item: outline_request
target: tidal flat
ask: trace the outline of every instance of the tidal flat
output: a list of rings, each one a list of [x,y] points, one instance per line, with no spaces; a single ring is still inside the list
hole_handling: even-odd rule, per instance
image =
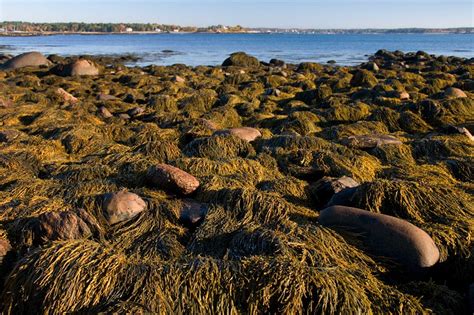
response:
[[[61,313],[295,314],[468,314],[474,310],[474,137],[474,60],[465,58],[430,55],[422,51],[410,53],[380,50],[356,67],[313,63],[288,64],[282,60],[261,61],[245,53],[234,53],[219,66],[125,66],[126,58],[84,56],[66,57],[36,53],[0,56],[0,308],[1,314]]]

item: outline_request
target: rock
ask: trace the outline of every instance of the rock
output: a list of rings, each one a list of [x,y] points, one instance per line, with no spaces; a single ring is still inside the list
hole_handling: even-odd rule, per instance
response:
[[[324,177],[312,185],[311,186],[311,190],[319,206],[325,205],[334,195],[344,190],[349,188],[353,188],[359,186],[358,182],[352,178],[347,176],[345,176],[338,178]]]
[[[13,102],[11,100],[3,98],[0,97],[0,108],[8,108],[13,106]]]
[[[208,210],[208,206],[205,204],[197,202],[191,199],[186,199],[182,201],[182,205],[180,210],[180,214],[179,218],[182,223],[190,227],[195,226],[202,222]]]
[[[57,94],[65,101],[73,104],[78,102],[78,99],[63,89],[62,88],[58,88],[56,91]]]
[[[101,101],[106,101],[117,100],[119,99],[115,96],[103,93],[99,93],[101,94],[98,94],[97,99]]]
[[[446,131],[449,133],[457,133],[466,135],[470,140],[474,142],[474,137],[469,130],[465,127],[460,127],[451,125],[449,126],[448,126]]]
[[[335,64],[338,62],[335,60],[328,60],[327,63],[330,64]]]
[[[260,63],[258,59],[243,52],[235,52],[237,53],[232,53],[229,58],[228,58],[223,62],[222,66],[227,67],[227,66],[248,67],[259,67]]]
[[[157,188],[180,194],[187,195],[192,193],[199,187],[200,183],[195,177],[188,173],[180,169],[170,165],[164,164],[160,164],[153,166],[148,170],[147,177],[150,184]]]
[[[341,143],[349,147],[360,149],[370,149],[384,145],[399,145],[403,143],[395,137],[389,135],[385,135],[381,134],[379,135],[375,134],[373,135],[356,135],[347,137],[342,139]]]
[[[440,256],[439,251],[431,237],[424,231],[412,224],[399,218],[355,208],[340,206],[333,206],[320,211],[319,221],[323,226],[332,227],[351,228],[363,232],[366,246],[377,255],[382,255],[393,259],[414,271],[430,267],[437,263]]]
[[[107,108],[103,106],[101,106],[98,108],[98,112],[102,117],[103,118],[109,118],[113,117],[113,116]]]
[[[285,68],[287,67],[286,63],[282,60],[276,59],[271,59],[269,63],[270,63],[271,66],[276,67]]]
[[[130,115],[129,115],[126,113],[122,113],[118,114],[118,117],[121,119],[125,120],[129,120],[131,118]]]
[[[2,263],[4,258],[7,254],[12,248],[9,241],[5,238],[4,237],[0,237],[0,264]]]
[[[0,131],[0,142],[10,142],[14,140],[19,137],[22,133],[19,131],[15,129],[8,129],[6,130]]]
[[[324,68],[321,64],[317,63],[309,62],[303,62],[299,64],[296,71],[299,72],[320,72],[324,70]]]
[[[466,98],[467,96],[465,92],[460,89],[451,87],[448,87],[444,92],[444,96],[447,98]]]
[[[172,80],[174,82],[180,83],[184,83],[186,80],[180,76],[177,75],[173,77]]]
[[[80,59],[66,65],[59,65],[55,67],[50,71],[53,73],[62,76],[95,76],[99,74],[99,70],[93,62],[85,59]]]
[[[233,135],[237,137],[246,141],[251,142],[258,138],[262,136],[259,130],[254,128],[248,127],[238,127],[236,128],[228,129],[216,131],[213,135]]]
[[[363,70],[358,70],[354,75],[350,82],[351,86],[360,87],[372,88],[376,85],[377,85],[378,81],[377,79],[372,72],[368,71],[369,70],[361,69]]]
[[[29,53],[24,53],[12,58],[8,60],[2,65],[0,65],[0,69],[7,70],[12,70],[25,67],[49,66],[52,63],[44,56],[38,52],[27,52]]]
[[[370,62],[365,64],[362,66],[362,68],[367,70],[376,72],[380,70],[379,66],[374,62]]]
[[[408,94],[406,91],[402,91],[404,92],[399,92],[398,97],[399,99],[404,100],[409,100],[410,98],[409,92]]]
[[[120,191],[115,193],[109,193],[105,195],[102,204],[105,216],[109,224],[113,225],[114,224],[132,219],[134,217],[145,210],[147,206],[146,202],[139,196],[137,194],[129,192],[125,190]]]
[[[92,235],[94,230],[99,228],[95,219],[85,211],[81,209],[75,211],[51,212],[41,214],[33,223],[32,228],[34,244],[43,244],[46,242],[60,240],[69,240],[86,238]]]
[[[145,110],[143,108],[139,107],[135,107],[127,111],[127,114],[131,116],[132,117],[137,116],[143,114]]]

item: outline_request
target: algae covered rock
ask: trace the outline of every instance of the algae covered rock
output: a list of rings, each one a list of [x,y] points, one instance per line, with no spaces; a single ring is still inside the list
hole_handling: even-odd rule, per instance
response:
[[[208,210],[208,205],[195,201],[191,199],[186,199],[182,201],[179,216],[179,220],[184,224],[188,226],[195,226],[202,222]]]
[[[104,195],[102,205],[104,212],[104,214],[109,224],[114,224],[129,220],[145,210],[147,206],[146,202],[142,198],[136,194],[129,192],[125,190],[120,191],[115,193],[109,193]]]
[[[245,67],[259,67],[260,63],[258,59],[243,52],[237,52],[232,54],[231,54],[229,58],[228,58],[223,62],[222,66],[226,67],[230,66]]]
[[[149,168],[147,175],[148,180],[150,184],[154,187],[181,194],[186,195],[193,193],[200,185],[199,181],[192,175],[176,167],[170,165],[164,164],[159,164]]]
[[[350,82],[351,85],[357,87],[364,87],[371,88],[377,85],[378,81],[374,74],[367,70],[358,70],[354,75]]]
[[[49,66],[51,63],[45,56],[38,52],[27,52],[14,57],[6,61],[4,64],[0,65],[0,70],[11,70],[26,67]]]
[[[246,141],[251,142],[260,137],[261,137],[261,134],[259,130],[255,128],[247,127],[236,127],[238,128],[233,128],[224,130],[220,130],[215,132],[214,135],[233,135],[241,139]]]
[[[434,242],[428,234],[419,228],[408,222],[397,218],[386,215],[374,213],[364,210],[355,208],[340,206],[334,206],[322,210],[320,214],[319,221],[323,226],[352,228],[364,232],[364,239],[365,243],[374,253],[392,258],[410,269],[415,271],[421,269],[430,267],[434,265],[438,262],[440,256],[439,251]]]
[[[358,182],[352,178],[347,176],[344,176],[339,178],[323,177],[311,186],[311,192],[313,197],[316,201],[318,205],[323,205],[327,203],[334,195],[342,191],[347,189],[352,188],[359,186]]]
[[[447,88],[444,92],[444,96],[448,98],[466,98],[467,96],[465,92],[458,88],[457,88],[449,87],[451,88]]]

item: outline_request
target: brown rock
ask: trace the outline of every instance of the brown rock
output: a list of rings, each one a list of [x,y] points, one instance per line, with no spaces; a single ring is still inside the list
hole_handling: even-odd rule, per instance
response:
[[[3,98],[0,97],[0,108],[8,108],[13,106],[13,102],[11,100]]]
[[[215,132],[214,135],[233,135],[241,139],[246,141],[251,142],[253,141],[259,137],[261,137],[261,134],[259,130],[254,128],[248,127],[240,127],[236,128],[221,130]]]
[[[110,224],[114,224],[132,219],[134,217],[146,209],[147,205],[145,201],[141,197],[136,194],[124,190],[114,193],[109,193],[104,196],[103,204],[103,208],[105,216]]]
[[[324,177],[312,185],[311,184],[311,189],[312,193],[316,200],[319,205],[323,205],[327,203],[334,195],[344,190],[349,188],[353,188],[359,186],[358,182],[352,178],[347,176],[345,176],[338,178]]]
[[[347,146],[360,149],[369,149],[377,147],[384,145],[399,145],[403,143],[395,137],[388,135],[379,135],[375,134],[373,135],[361,135],[351,136],[341,139],[341,143]]]
[[[35,67],[45,65],[47,66],[51,64],[49,60],[39,52],[27,52],[29,53],[24,53],[12,58],[7,61],[2,65],[0,65],[0,69],[7,70],[12,70],[16,69],[30,66]]]
[[[100,106],[98,109],[98,113],[104,118],[109,118],[113,117],[113,116],[107,108],[103,106]]]
[[[186,80],[183,78],[177,75],[173,77],[172,80],[174,82],[180,83],[184,83]]]
[[[0,264],[3,260],[3,259],[12,248],[9,241],[6,238],[0,237]]]
[[[56,91],[57,94],[65,101],[73,104],[78,102],[78,99],[63,89],[62,88],[58,88]]]
[[[342,206],[333,206],[320,211],[319,222],[324,226],[333,227],[350,228],[363,232],[365,242],[369,249],[378,255],[382,255],[393,259],[414,271],[423,268],[431,267],[438,262],[440,256],[439,251],[434,242],[428,234],[419,228],[404,220],[394,217],[382,214],[374,213],[360,209]]]
[[[10,142],[14,140],[20,136],[23,133],[15,129],[9,129],[7,130],[0,131],[0,142]]]
[[[139,107],[135,107],[126,112],[132,117],[137,116],[143,114],[145,110],[143,108]]]
[[[410,98],[409,92],[408,94],[406,91],[402,91],[404,92],[400,92],[398,97],[402,100],[409,100]]]
[[[154,186],[161,189],[178,193],[185,195],[190,194],[198,188],[200,184],[196,178],[190,174],[178,168],[165,164],[158,164],[150,168],[147,175],[149,182]]]
[[[59,65],[52,69],[52,72],[57,74],[61,76],[95,76],[99,74],[99,70],[93,62],[85,59],[80,59],[66,65]]]
[[[197,202],[191,199],[186,199],[182,201],[182,206],[180,210],[180,216],[179,218],[182,223],[188,226],[195,226],[199,224],[204,218],[208,210],[207,205],[202,203]]]
[[[93,217],[83,210],[81,209],[75,211],[51,212],[41,214],[36,220],[33,225],[34,243],[41,244],[49,241],[64,240],[68,240],[86,238],[92,235],[92,231],[98,228],[98,225]]]
[[[447,98],[466,98],[467,96],[465,92],[460,89],[451,87],[448,87],[444,92],[444,96]]]
[[[115,96],[103,93],[101,93],[97,95],[97,99],[101,101],[106,101],[117,100],[119,99]]]

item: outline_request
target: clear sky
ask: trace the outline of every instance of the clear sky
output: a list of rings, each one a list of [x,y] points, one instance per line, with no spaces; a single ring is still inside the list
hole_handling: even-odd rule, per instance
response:
[[[61,22],[147,22],[193,26],[205,26],[218,24],[233,25],[239,24],[250,27],[290,27],[313,28],[370,28],[431,27],[473,27],[474,0],[292,0],[140,0],[0,0],[0,21]]]

